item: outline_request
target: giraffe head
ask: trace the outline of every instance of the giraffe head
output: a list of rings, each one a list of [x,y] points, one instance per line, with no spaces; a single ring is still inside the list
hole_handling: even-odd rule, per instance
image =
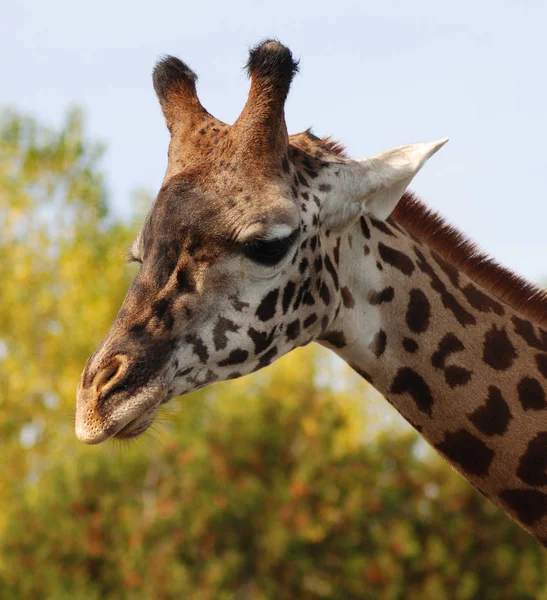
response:
[[[288,49],[277,42],[268,40],[251,51],[248,63],[251,84],[248,100],[237,121],[230,127],[210,115],[201,105],[196,94],[194,73],[178,59],[169,56],[157,65],[152,78],[171,136],[165,180],[131,249],[132,259],[140,263],[140,269],[109,332],[87,362],[77,390],[76,435],[85,443],[98,443],[111,437],[128,438],[137,436],[150,425],[159,407],[170,399],[212,383],[245,375],[265,366],[296,347],[327,336],[341,304],[351,302],[349,289],[341,289],[338,280],[340,237],[363,213],[385,220],[422,164],[445,142],[404,146],[358,162],[345,158],[336,145],[307,132],[289,137],[285,126],[284,105],[297,64]]]

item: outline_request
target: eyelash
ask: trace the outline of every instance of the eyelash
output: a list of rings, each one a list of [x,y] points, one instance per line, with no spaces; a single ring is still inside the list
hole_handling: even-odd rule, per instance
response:
[[[266,266],[273,266],[281,261],[293,245],[297,236],[298,232],[297,230],[287,237],[270,240],[256,239],[245,243],[243,250],[244,254],[253,261]],[[138,263],[142,264],[142,260],[135,256],[131,252],[127,252],[126,259],[126,263]]]
[[[256,239],[248,242],[244,245],[243,252],[248,258],[259,264],[266,266],[273,266],[279,263],[286,255],[294,243],[297,235],[297,230],[287,237],[271,240]]]

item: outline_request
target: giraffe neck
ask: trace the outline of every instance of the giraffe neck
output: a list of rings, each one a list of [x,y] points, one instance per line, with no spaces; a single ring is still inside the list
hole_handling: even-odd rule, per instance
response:
[[[405,419],[471,483],[541,541],[547,544],[547,332],[495,296],[393,222],[383,223],[364,217],[339,241],[341,309],[322,340],[380,391]]]

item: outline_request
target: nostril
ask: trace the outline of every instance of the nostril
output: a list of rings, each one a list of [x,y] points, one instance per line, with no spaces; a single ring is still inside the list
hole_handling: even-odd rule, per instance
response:
[[[109,362],[109,363],[99,370],[95,377],[93,382],[97,396],[103,396],[119,382],[123,377],[126,370],[125,368],[126,362],[121,356],[114,356]]]

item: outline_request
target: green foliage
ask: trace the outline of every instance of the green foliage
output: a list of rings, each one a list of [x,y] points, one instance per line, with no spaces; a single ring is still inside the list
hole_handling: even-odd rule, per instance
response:
[[[52,453],[63,451],[65,442],[72,429],[72,408],[76,383],[83,364],[102,332],[106,332],[131,277],[120,268],[124,253],[134,233],[134,227],[108,218],[104,180],[98,164],[102,151],[100,147],[84,141],[80,112],[70,112],[58,132],[50,131],[29,117],[6,112],[0,119],[0,408],[0,438],[4,447],[0,457],[0,499],[10,490],[5,488],[25,481],[25,475],[43,468],[44,462],[39,456],[51,458]]]
[[[351,426],[352,413],[328,390],[317,390],[309,374],[282,383],[284,399],[280,399],[277,380],[297,365],[304,368],[310,359],[310,352],[285,358],[263,382],[242,384],[236,398],[227,385],[188,401],[189,410],[178,416],[174,431],[163,435],[161,444],[147,444],[109,454],[82,448],[44,475],[37,485],[29,486],[12,511],[2,544],[6,598],[48,597],[164,599],[270,598],[503,599],[547,597],[545,553],[533,540],[439,460],[418,459],[420,441],[414,434],[381,437],[376,444],[336,443]]]
[[[59,132],[50,132],[31,119],[8,113],[0,121],[0,417],[0,598],[10,600],[33,598],[93,600],[322,599],[490,599],[547,600],[547,567],[545,550],[423,446],[417,435],[395,429],[377,436],[373,394],[346,371],[337,374],[349,383],[336,392],[320,383],[330,360],[310,347],[290,354],[267,370],[172,402],[173,412],[160,415],[169,425],[155,430],[154,436],[123,447],[84,447],[73,438],[71,415],[77,378],[86,358],[111,323],[132,273],[121,265],[136,226],[110,216],[99,162],[101,149],[83,139],[81,115],[69,114]]]

